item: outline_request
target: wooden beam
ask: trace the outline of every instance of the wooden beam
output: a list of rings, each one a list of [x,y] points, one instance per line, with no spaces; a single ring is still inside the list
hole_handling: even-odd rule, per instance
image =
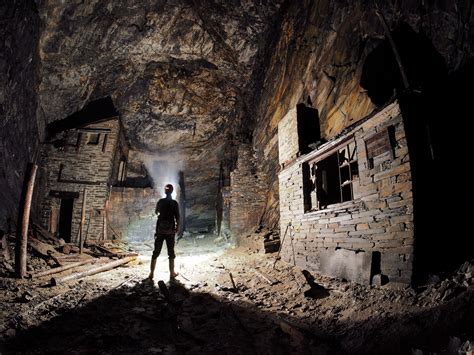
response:
[[[54,286],[73,280],[81,279],[87,276],[93,275],[101,272],[110,270],[119,266],[127,263],[135,259],[137,257],[129,257],[117,260],[95,267],[85,271],[69,275],[65,277],[59,279],[51,278],[51,285]]]
[[[27,262],[27,255],[28,233],[29,221],[33,192],[35,181],[37,169],[38,166],[35,164],[31,164],[30,167],[28,180],[26,188],[25,198],[23,203],[22,214],[22,218],[20,231],[17,235],[17,246],[15,250],[15,270],[17,278],[22,278],[26,276],[27,272],[26,266]]]
[[[262,279],[271,285],[275,285],[275,284],[279,283],[279,281],[274,279],[270,276],[256,269],[253,269],[254,272]]]
[[[84,239],[83,233],[84,235],[83,229],[85,222],[86,205],[87,191],[85,187],[83,190],[83,199],[82,204],[81,217],[79,233],[79,254],[82,254],[83,250],[83,241],[84,243],[83,237]]]
[[[54,268],[36,273],[37,274],[31,274],[30,277],[32,278],[36,278],[61,272],[73,268],[83,265],[91,263],[95,263],[97,259],[86,259],[88,260],[84,260],[77,262],[68,264],[60,267]]]

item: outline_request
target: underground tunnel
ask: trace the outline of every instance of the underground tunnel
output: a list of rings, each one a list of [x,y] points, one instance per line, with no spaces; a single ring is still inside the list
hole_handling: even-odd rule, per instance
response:
[[[123,354],[181,353],[412,354],[471,354],[474,350],[474,254],[470,243],[473,191],[470,187],[469,160],[473,127],[472,101],[474,74],[474,1],[410,1],[244,0],[158,0],[100,1],[10,0],[0,3],[0,201],[0,354],[86,353]]]

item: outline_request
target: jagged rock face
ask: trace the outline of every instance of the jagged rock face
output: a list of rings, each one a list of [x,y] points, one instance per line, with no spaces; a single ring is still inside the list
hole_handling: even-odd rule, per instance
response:
[[[108,95],[112,97],[122,118],[131,147],[154,151],[187,148],[191,150],[222,136],[227,127],[241,126],[246,112],[242,109],[252,87],[252,74],[259,61],[258,53],[265,44],[264,40],[273,16],[279,7],[278,2],[254,1],[187,1],[139,0],[122,2],[112,1],[44,1],[39,5],[43,28],[40,42],[41,70],[42,81],[39,89],[40,104],[46,121],[51,122],[62,118],[78,110],[89,100]]]
[[[36,119],[36,111],[37,103],[35,90],[37,85],[36,66],[38,62],[36,51],[39,34],[39,20],[34,4],[23,1],[0,2],[0,78],[0,132],[0,199],[1,203],[0,214],[0,229],[8,229],[7,218],[14,218],[9,227],[15,229],[14,220],[18,210],[21,191],[27,163],[32,161],[38,142],[38,127]]]
[[[387,102],[400,86],[398,67],[395,61],[381,21],[376,14],[374,2],[358,1],[323,1],[291,2],[284,14],[277,39],[269,55],[261,98],[258,108],[258,121],[254,136],[254,144],[258,148],[268,180],[269,191],[264,223],[271,226],[277,225],[279,220],[277,174],[279,170],[278,158],[277,126],[282,117],[299,103],[311,104],[319,113],[322,136],[327,139],[334,137],[346,127],[356,122]],[[440,78],[456,71],[469,63],[474,56],[474,14],[472,1],[446,1],[433,2],[379,2],[379,8],[386,20],[400,49],[410,83],[415,90],[425,91],[443,89]]]
[[[255,106],[254,88],[262,59],[261,55],[281,1],[162,0],[104,1],[66,1],[43,0],[39,6],[43,26],[40,41],[41,73],[42,80],[39,90],[39,103],[46,123],[58,120],[76,111],[89,101],[105,96],[111,96],[121,117],[131,147],[156,160],[166,159],[175,163],[174,170],[184,170],[187,195],[187,219],[189,227],[206,230],[214,227],[215,211],[220,162],[227,159],[224,141],[229,136],[248,140],[253,126],[251,108]]]

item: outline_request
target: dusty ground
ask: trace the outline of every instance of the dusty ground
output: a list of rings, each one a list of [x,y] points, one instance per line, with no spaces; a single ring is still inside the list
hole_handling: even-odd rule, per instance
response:
[[[254,249],[252,243],[224,251],[224,242],[218,249],[213,244],[213,237],[184,241],[178,245],[177,267],[181,275],[178,282],[169,282],[166,256],[160,256],[154,283],[145,279],[148,273],[150,249],[142,246],[140,259],[133,264],[53,288],[47,285],[49,277],[35,281],[24,280],[19,283],[10,278],[0,278],[1,306],[0,353],[92,353],[96,354],[167,353],[233,353],[237,354],[262,353],[312,353],[317,354],[364,353],[411,353],[412,349],[445,353],[454,346],[468,348],[466,341],[474,339],[474,287],[472,283],[472,265],[466,264],[456,273],[431,285],[417,289],[407,288],[395,290],[387,287],[373,288],[315,275],[305,275],[299,268],[278,261],[273,269],[275,254],[263,254]],[[172,298],[167,301],[157,284],[158,280],[166,280]],[[236,290],[232,284],[229,272],[233,274]]]

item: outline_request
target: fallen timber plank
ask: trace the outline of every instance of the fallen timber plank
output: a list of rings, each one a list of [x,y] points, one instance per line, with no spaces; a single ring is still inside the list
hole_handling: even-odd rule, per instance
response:
[[[44,238],[53,242],[56,244],[59,243],[59,239],[53,236],[50,232],[43,228],[39,225],[35,223],[33,223],[33,229],[38,233]]]
[[[98,266],[85,271],[69,275],[65,277],[59,279],[51,278],[51,285],[54,286],[73,280],[81,279],[87,276],[93,275],[101,272],[110,270],[119,266],[127,263],[137,258],[133,256],[132,257],[128,257],[110,262],[103,265]]]
[[[50,245],[42,242],[36,239],[30,237],[28,241],[28,245],[36,252],[42,256],[45,257],[50,257],[50,253],[55,253],[56,251],[53,246]]]
[[[56,262],[59,266],[62,266],[61,261],[57,258],[56,254],[56,250],[50,245],[33,238],[29,238],[28,242],[27,242],[30,247],[37,253],[43,257],[46,257],[51,259]]]
[[[32,278],[36,278],[61,272],[69,269],[77,267],[83,265],[96,262],[96,259],[86,259],[88,260],[78,261],[80,262],[70,263],[70,264],[55,268],[36,273],[37,274],[30,274],[31,279]]]
[[[107,255],[107,256],[116,257],[118,256],[117,253],[111,251],[105,247],[103,246],[98,245],[94,245],[94,249],[95,248]]]
[[[118,249],[121,251],[117,252],[116,250],[112,250],[104,246],[99,245],[95,245],[93,246],[107,256],[112,257],[116,257],[120,258],[132,256],[138,256],[138,253],[134,252],[125,251],[122,249],[118,247],[113,249]]]
[[[253,269],[254,272],[262,279],[271,285],[274,285],[279,283],[279,281],[275,279],[274,279],[270,276],[256,269]]]

